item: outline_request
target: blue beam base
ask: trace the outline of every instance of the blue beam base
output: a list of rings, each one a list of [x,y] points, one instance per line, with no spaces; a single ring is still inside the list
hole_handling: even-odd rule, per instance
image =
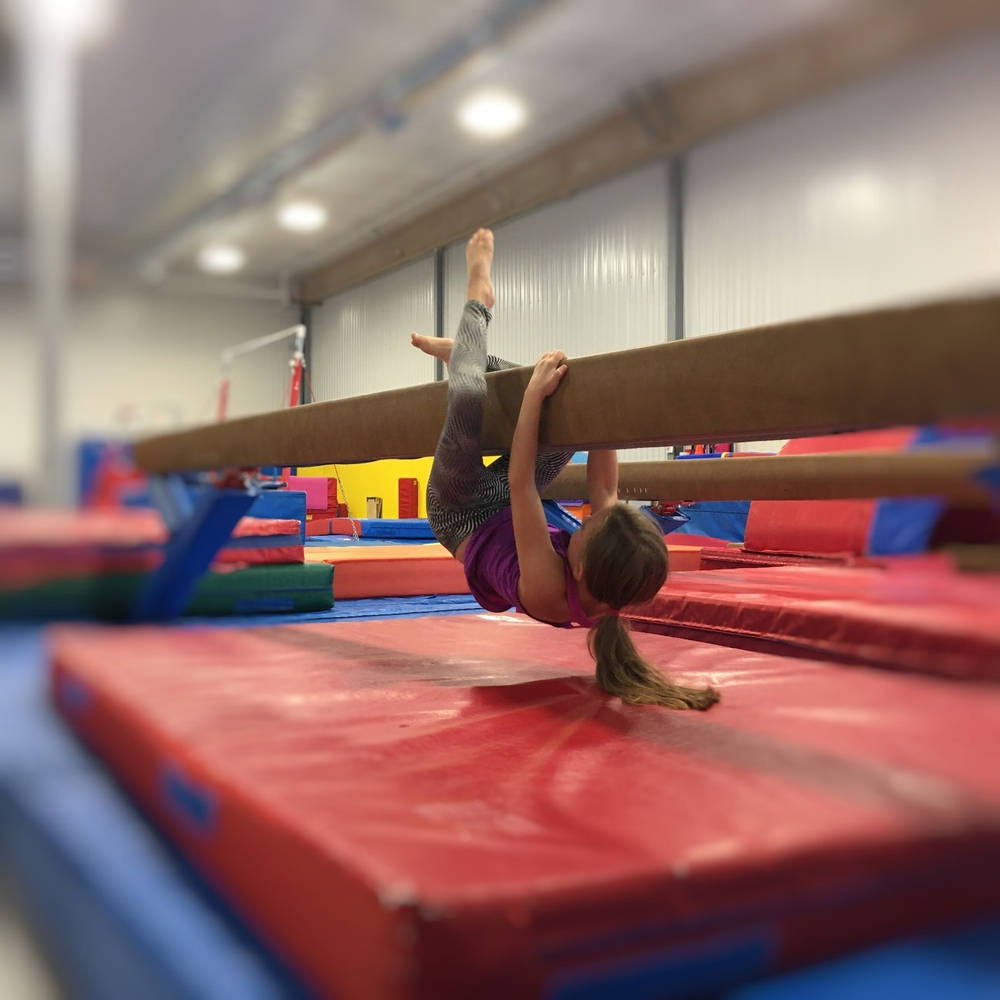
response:
[[[180,479],[173,477],[166,482],[158,483],[152,492],[171,532],[162,565],[152,575],[137,600],[133,615],[137,620],[162,621],[179,617],[186,610],[198,582],[221,549],[229,539],[236,524],[246,514],[256,498],[256,491],[218,488],[211,486],[201,487],[192,499]]]

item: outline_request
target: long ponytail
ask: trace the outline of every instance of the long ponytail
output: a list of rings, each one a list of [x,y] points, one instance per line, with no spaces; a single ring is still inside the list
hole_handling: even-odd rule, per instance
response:
[[[696,688],[672,683],[640,656],[631,639],[627,625],[616,614],[607,614],[588,633],[588,646],[596,664],[596,678],[599,685],[607,692],[631,704],[654,704],[676,709],[706,710],[719,700],[719,692],[712,687]]]

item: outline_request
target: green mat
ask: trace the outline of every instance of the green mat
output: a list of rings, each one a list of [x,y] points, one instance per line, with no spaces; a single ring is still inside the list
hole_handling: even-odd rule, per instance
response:
[[[251,567],[224,573],[209,573],[199,583],[185,614],[197,616],[329,610],[333,605],[332,577],[334,566],[326,564],[277,564]],[[131,617],[131,609],[147,575],[139,573],[109,573],[93,576],[67,577],[17,591],[0,591],[0,619],[15,620],[94,619],[105,621],[125,621]]]

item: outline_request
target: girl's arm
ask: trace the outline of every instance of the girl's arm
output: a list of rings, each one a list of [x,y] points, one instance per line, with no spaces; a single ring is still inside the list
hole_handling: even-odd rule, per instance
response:
[[[595,450],[588,453],[587,466],[587,478],[588,492],[591,509],[594,514],[618,502],[618,460],[616,450]]]
[[[562,620],[568,612],[565,596],[565,573],[562,561],[552,547],[542,504],[535,482],[535,470],[540,419],[544,400],[555,391],[567,369],[566,356],[562,351],[546,352],[538,362],[523,397],[511,448],[508,477],[510,489],[513,525],[520,572],[518,595],[521,606],[536,616],[548,620]]]

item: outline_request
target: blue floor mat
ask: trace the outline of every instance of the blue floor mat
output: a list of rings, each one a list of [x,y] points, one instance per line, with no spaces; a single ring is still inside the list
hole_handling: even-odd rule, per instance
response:
[[[991,1000],[1000,997],[1000,922],[993,922],[867,950],[840,960],[775,977],[734,990],[726,995],[726,1000],[838,1000],[885,1000],[890,997],[911,1000]]]
[[[2,629],[0,635],[0,860],[71,996],[99,1000],[123,997],[276,1000],[307,997],[306,991],[234,919],[223,906],[153,832],[102,768],[68,733],[46,703],[45,652],[40,629]]]
[[[181,625],[237,627],[314,623],[376,618],[393,618],[482,613],[482,608],[471,595],[432,595],[428,596],[354,599],[337,601],[333,608],[325,611],[272,614],[234,615],[209,618],[189,617],[182,620]]]

